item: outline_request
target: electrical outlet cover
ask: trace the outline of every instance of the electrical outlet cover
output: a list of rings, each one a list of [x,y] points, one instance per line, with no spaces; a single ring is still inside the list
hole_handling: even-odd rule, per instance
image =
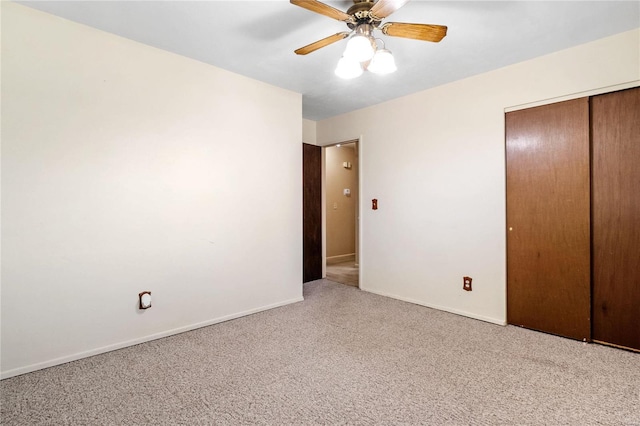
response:
[[[472,278],[470,277],[465,276],[464,278],[463,276],[463,289],[466,291],[472,291]]]

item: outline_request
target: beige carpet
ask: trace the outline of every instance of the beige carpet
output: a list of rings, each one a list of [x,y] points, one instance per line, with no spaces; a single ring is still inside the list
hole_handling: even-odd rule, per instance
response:
[[[399,425],[640,425],[640,355],[607,347],[583,343],[513,327],[498,326],[362,292],[357,289],[324,280],[306,284],[304,302],[6,380],[0,381],[2,425],[83,425],[180,424],[187,425],[308,424]]]

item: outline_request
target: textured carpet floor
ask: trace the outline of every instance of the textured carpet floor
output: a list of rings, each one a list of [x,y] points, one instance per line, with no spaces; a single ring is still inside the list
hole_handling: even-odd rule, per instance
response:
[[[0,382],[2,425],[122,424],[298,424],[569,425],[640,425],[640,354],[578,342],[518,328],[498,326],[362,292],[357,289],[323,280],[306,284],[304,302],[9,379]]]

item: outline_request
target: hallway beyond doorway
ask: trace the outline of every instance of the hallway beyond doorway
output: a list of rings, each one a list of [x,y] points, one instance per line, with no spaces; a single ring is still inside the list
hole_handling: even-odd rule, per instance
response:
[[[327,264],[326,269],[326,279],[339,283],[355,287],[359,287],[359,269],[355,264],[355,260],[351,260],[344,262],[331,264]]]

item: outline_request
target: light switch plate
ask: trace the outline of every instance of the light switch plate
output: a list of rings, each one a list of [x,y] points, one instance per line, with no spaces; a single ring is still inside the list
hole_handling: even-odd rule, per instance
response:
[[[149,291],[144,291],[140,293],[139,294],[139,309],[147,309],[151,307],[151,292]]]

